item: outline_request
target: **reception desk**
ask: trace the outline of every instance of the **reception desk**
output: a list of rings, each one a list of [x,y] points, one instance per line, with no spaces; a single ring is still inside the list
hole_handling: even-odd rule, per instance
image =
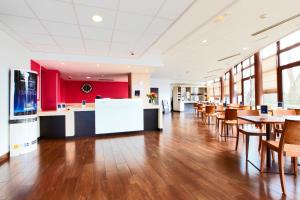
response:
[[[38,113],[39,118],[40,134],[40,138],[64,138],[69,137],[92,136],[102,134],[125,133],[139,131],[156,131],[162,129],[162,110],[160,105],[145,105],[139,104],[140,113],[134,117],[136,117],[134,121],[128,119],[133,119],[133,112],[127,112],[131,110],[120,110],[120,108],[124,107],[124,104],[138,104],[135,99],[124,99],[124,101],[118,102],[121,100],[113,99],[102,100],[95,100],[101,102],[100,104],[95,103],[95,107],[93,106],[84,108],[80,107],[70,107],[66,110],[41,112]],[[124,122],[122,127],[120,125],[120,119]],[[133,123],[133,124],[127,128],[128,122]]]

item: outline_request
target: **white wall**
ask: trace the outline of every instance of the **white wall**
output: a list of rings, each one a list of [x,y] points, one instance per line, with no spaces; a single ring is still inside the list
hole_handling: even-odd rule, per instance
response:
[[[21,45],[11,38],[5,33],[0,30],[0,83],[1,87],[0,102],[0,107],[1,111],[0,118],[0,156],[1,156],[9,152],[9,122],[8,124],[9,118],[9,68],[25,68],[30,69],[30,52]],[[23,132],[20,130],[20,134]]]
[[[171,88],[171,81],[166,79],[156,79],[152,78],[151,81],[151,88],[159,88],[159,104],[163,103],[162,102],[162,100],[168,100],[170,106],[171,100],[171,95],[172,97]]]
[[[143,99],[144,104],[146,104],[150,101],[148,101],[148,97],[146,95],[150,93],[150,75],[147,73],[132,73],[131,76],[131,88],[132,98],[138,98],[134,96],[135,90],[139,90],[140,92],[140,97],[137,97]]]

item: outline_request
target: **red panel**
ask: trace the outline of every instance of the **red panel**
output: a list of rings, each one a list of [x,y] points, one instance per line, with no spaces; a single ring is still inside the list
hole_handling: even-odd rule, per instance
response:
[[[87,82],[81,81],[64,81],[65,91],[64,89],[65,95],[63,95],[65,98],[65,102],[68,103],[81,103],[83,99],[84,101],[85,99],[87,103],[94,103],[96,95],[100,95],[104,98],[128,98],[128,82],[97,82],[95,81],[89,82],[92,86],[93,87],[92,91],[88,94],[85,93],[81,91],[81,89],[82,85]]]
[[[41,78],[40,79],[41,72],[41,68],[40,64],[39,64],[36,62],[32,60],[31,61],[31,70],[37,72],[38,74],[37,90],[37,99],[39,102],[40,98],[40,92]]]
[[[42,86],[41,90],[42,90],[41,100],[42,98],[41,104],[42,110],[56,110],[58,97],[58,92],[59,94],[58,88],[59,76],[59,72],[55,70],[48,70],[44,68],[42,68],[41,72],[42,82],[41,86]]]

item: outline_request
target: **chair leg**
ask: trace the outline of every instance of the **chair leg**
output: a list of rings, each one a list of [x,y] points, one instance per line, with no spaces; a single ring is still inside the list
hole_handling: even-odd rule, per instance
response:
[[[237,127],[237,134],[236,143],[235,150],[236,152],[238,148],[239,138],[239,131]]]
[[[249,142],[250,138],[248,134],[246,134],[246,165],[248,161],[249,144]]]
[[[265,146],[262,142],[261,156],[261,160],[260,169],[261,173],[263,173],[265,163],[266,153],[266,148],[267,150],[266,144]]]
[[[258,151],[262,150],[261,149],[261,146],[262,136],[259,136],[259,140]]]
[[[298,174],[298,159],[299,158],[295,157],[293,159],[294,173],[296,177]]]
[[[285,196],[286,192],[285,179],[284,169],[284,165],[283,152],[278,152],[279,168],[280,180],[281,182],[282,192]]]

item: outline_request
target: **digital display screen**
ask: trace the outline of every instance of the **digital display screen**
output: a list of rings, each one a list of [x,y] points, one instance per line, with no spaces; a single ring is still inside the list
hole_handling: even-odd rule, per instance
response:
[[[266,105],[261,105],[261,114],[268,114],[268,106]]]
[[[13,81],[14,86],[14,90],[13,95],[14,95],[13,106],[13,115],[15,116],[32,115],[37,113],[37,74],[26,71],[19,70],[15,70],[11,73],[14,73],[14,83]]]

